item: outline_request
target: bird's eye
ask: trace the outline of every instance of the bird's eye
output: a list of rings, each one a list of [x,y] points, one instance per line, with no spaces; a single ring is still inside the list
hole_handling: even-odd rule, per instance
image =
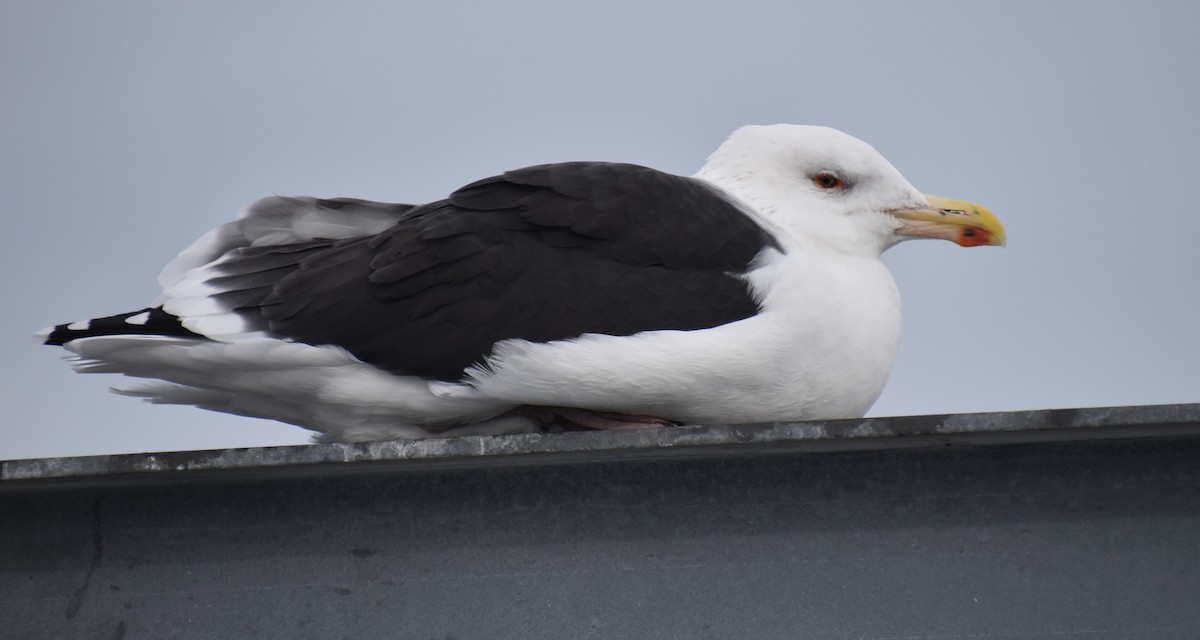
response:
[[[845,184],[842,178],[835,173],[830,171],[822,171],[812,178],[814,185],[824,190],[835,190],[843,188]]]

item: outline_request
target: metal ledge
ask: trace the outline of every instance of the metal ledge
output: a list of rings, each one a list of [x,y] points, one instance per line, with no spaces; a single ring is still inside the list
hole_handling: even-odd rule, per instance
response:
[[[913,447],[1011,444],[1200,436],[1200,404],[1183,404],[875,418],[818,422],[696,426],[622,431],[584,432],[349,443],[0,461],[0,490],[73,480],[87,483],[139,479],[195,478],[221,473],[317,474],[386,469],[393,471],[426,469],[430,466],[449,468],[517,466],[645,459],[757,456],[797,452],[900,449]]]
[[[1200,544],[1200,404],[873,419],[816,423],[699,427],[26,460],[0,462],[0,617],[4,638],[208,638],[533,640],[571,638],[753,638],[757,640],[1000,640],[1192,640],[1200,626]]]

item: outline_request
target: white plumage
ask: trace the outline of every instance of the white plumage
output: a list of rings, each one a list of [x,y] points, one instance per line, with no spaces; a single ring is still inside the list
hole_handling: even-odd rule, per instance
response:
[[[540,340],[520,333],[520,317],[511,322],[513,335],[486,345],[457,377],[407,372],[387,347],[362,338],[369,328],[383,326],[400,341],[409,317],[446,327],[447,345],[476,337],[475,324],[502,322],[522,306],[524,275],[495,275],[519,258],[494,237],[489,201],[477,205],[470,185],[431,213],[418,206],[269,197],[199,240],[162,271],[162,312],[150,310],[45,331],[42,338],[73,351],[78,371],[120,373],[149,380],[121,391],[153,402],[190,404],[217,411],[280,420],[318,431],[325,440],[361,440],[534,430],[542,425],[519,407],[564,407],[661,418],[682,423],[742,423],[856,417],[864,414],[885,386],[901,332],[897,287],[879,255],[900,240],[916,235],[954,240],[962,245],[1003,244],[1003,228],[982,206],[924,196],[870,146],[839,131],[818,127],[778,125],[738,129],[691,180],[651,173],[653,193],[655,225],[674,224],[679,234],[643,241],[655,231],[620,227],[643,224],[622,205],[641,184],[627,180],[628,165],[551,165],[538,169],[558,182],[532,183],[513,171],[478,188],[488,198],[492,187],[516,192],[504,207],[503,238],[543,238],[551,248],[524,269],[547,269],[586,250],[602,256],[584,263],[596,273],[568,276],[624,292],[618,301],[573,284],[570,305],[594,305],[592,316],[631,314],[614,320],[623,330],[605,331],[531,315],[562,337]],[[392,266],[405,271],[398,281],[406,288],[404,302],[384,301],[387,314],[363,323],[354,343],[313,341],[303,309],[351,285],[383,292]],[[698,210],[712,208],[714,220],[744,215],[728,241],[751,247],[741,268],[698,266],[688,255],[690,234],[707,232]],[[660,291],[640,291],[636,274],[673,279],[676,271],[705,278],[667,287],[664,311],[692,303],[701,309],[714,281],[728,309],[694,327],[653,320],[658,311],[639,308]],[[420,217],[476,215],[475,230],[422,231],[419,246],[383,260],[384,242],[409,242]],[[597,194],[585,221],[568,220],[527,194],[559,197],[580,185]],[[445,303],[429,284],[407,285],[432,274],[437,287],[471,286],[496,298],[492,309],[466,293]],[[187,329],[155,336],[157,313]],[[476,256],[501,256],[491,270],[464,266]],[[352,320],[362,311],[350,301],[336,303],[336,312]],[[341,265],[359,257],[370,266],[368,271]],[[656,258],[628,257],[645,244]],[[627,185],[625,193],[605,197],[610,184]],[[271,278],[302,280],[300,285],[277,286]],[[456,304],[473,304],[471,313],[451,314]],[[673,200],[671,189],[702,189]],[[302,310],[290,316],[274,309],[287,304]],[[713,255],[732,256],[736,249],[720,245]],[[280,263],[290,251],[306,257]],[[440,337],[415,341],[423,349]],[[339,259],[342,245],[356,252]]]

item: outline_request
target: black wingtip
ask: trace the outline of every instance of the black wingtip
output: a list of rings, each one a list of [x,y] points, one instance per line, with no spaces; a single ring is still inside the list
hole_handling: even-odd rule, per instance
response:
[[[34,335],[34,343],[60,347],[63,343],[61,330],[65,325],[56,325],[58,326],[49,327],[38,330]]]
[[[73,340],[90,337],[124,335],[144,335],[203,338],[204,336],[193,332],[183,326],[179,318],[165,311],[160,307],[156,307],[83,321],[58,325],[40,330],[35,335],[35,341],[49,346],[61,346]]]

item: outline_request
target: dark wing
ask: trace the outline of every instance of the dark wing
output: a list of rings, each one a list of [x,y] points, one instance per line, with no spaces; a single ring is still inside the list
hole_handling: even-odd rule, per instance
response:
[[[460,379],[463,369],[487,356],[496,342],[511,338],[542,342],[593,333],[627,335],[648,330],[709,328],[755,315],[759,307],[741,278],[756,255],[774,239],[719,191],[699,181],[633,165],[601,163],[568,163],[529,167],[467,185],[444,200],[410,210],[391,228],[373,237],[247,249],[221,266],[220,285],[228,305],[276,335],[307,343],[340,345],[362,360],[388,370],[446,380]]]

